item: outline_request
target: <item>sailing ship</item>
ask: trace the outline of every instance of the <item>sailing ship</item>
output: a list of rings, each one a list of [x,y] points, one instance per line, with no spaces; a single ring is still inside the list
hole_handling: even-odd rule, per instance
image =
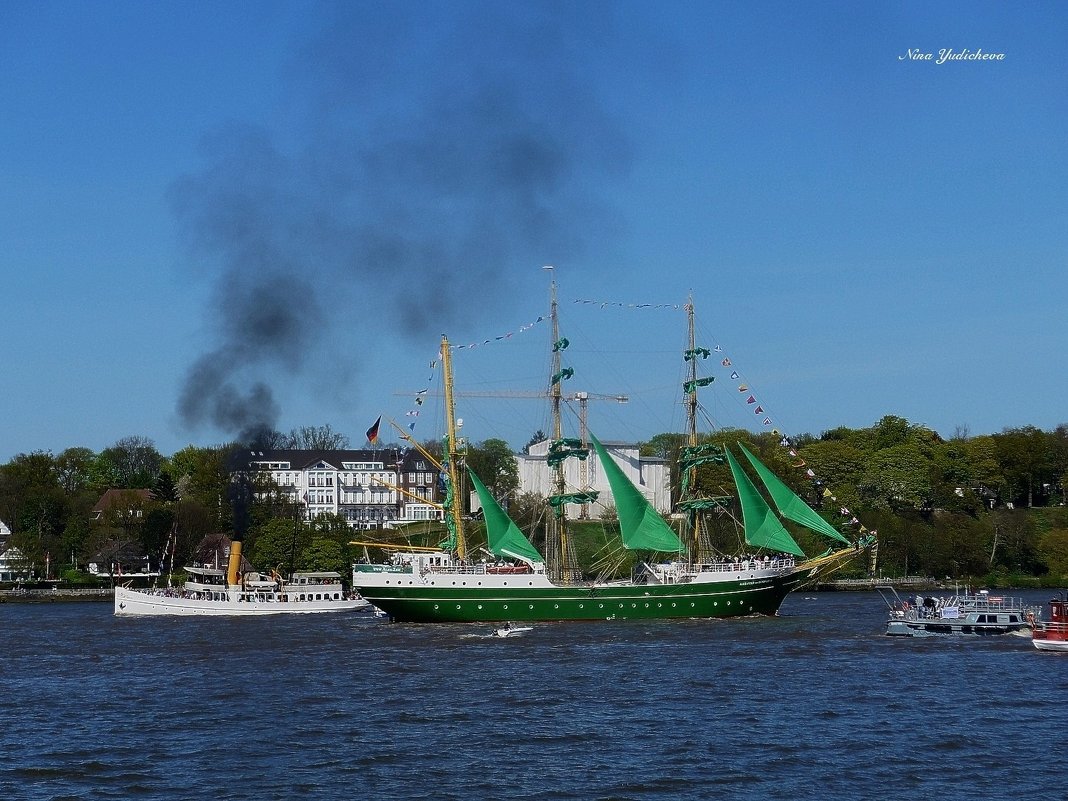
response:
[[[869,540],[851,541],[821,517],[740,442],[737,449],[756,472],[778,510],[777,516],[731,452],[698,441],[696,430],[697,391],[712,380],[697,377],[697,355],[709,352],[695,346],[692,300],[687,306],[689,329],[689,378],[684,385],[689,422],[688,442],[679,465],[682,479],[681,532],[676,532],[618,466],[595,435],[588,437],[606,476],[617,511],[622,547],[643,556],[627,579],[587,578],[578,564],[564,509],[569,504],[586,504],[597,498],[587,487],[568,492],[562,464],[568,458],[588,459],[590,449],[583,440],[562,437],[560,381],[574,371],[561,366],[560,353],[569,343],[559,335],[555,282],[551,302],[553,356],[549,395],[553,404],[553,436],[547,461],[554,470],[554,494],[546,499],[552,510],[545,540],[548,559],[528,539],[477,475],[465,470],[483,508],[488,552],[512,564],[507,568],[474,560],[468,550],[458,489],[463,455],[457,439],[450,341],[442,336],[440,354],[444,384],[446,434],[442,470],[446,482],[445,519],[449,534],[439,548],[397,550],[387,564],[354,564],[353,588],[397,622],[475,622],[711,618],[776,614],[787,594],[858,555]],[[701,517],[711,509],[725,509],[723,497],[701,497],[696,480],[698,466],[723,459],[728,464],[738,490],[748,555],[728,556],[713,552]],[[830,539],[834,544],[818,557],[808,559],[778,515]]]

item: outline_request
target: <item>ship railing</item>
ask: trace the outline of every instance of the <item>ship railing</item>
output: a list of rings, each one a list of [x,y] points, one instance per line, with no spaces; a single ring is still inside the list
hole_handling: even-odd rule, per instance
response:
[[[1035,624],[1035,629],[1039,631],[1068,635],[1068,622],[1060,621],[1040,621]]]
[[[438,565],[428,566],[425,570],[426,573],[444,574],[453,575],[484,575],[493,571],[490,568],[499,567],[498,565],[480,563],[463,565],[459,564],[445,565]]]
[[[793,567],[797,564],[793,558],[786,558],[762,559],[752,558],[746,559],[717,561],[708,563],[695,564],[692,569],[694,573],[707,572],[738,572],[750,570],[777,569]]]

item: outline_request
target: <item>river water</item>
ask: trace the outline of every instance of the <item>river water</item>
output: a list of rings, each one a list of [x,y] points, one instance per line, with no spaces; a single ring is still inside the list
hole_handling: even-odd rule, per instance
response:
[[[361,613],[252,619],[116,619],[104,603],[0,604],[0,799],[453,799],[795,799],[1066,798],[1068,772],[1057,762],[1068,727],[1068,656],[1039,653],[1022,637],[901,639],[884,637],[885,606],[874,592],[790,595],[778,617],[713,621],[541,624],[522,637],[491,638],[488,625],[396,626]],[[1029,601],[1044,604],[1050,592],[1026,592]]]

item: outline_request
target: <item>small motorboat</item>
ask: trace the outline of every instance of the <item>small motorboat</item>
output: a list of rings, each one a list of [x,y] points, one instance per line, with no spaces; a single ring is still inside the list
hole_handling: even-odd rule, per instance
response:
[[[503,627],[495,630],[494,636],[499,637],[509,637],[522,635],[532,630],[532,627]]]
[[[1068,652],[1068,602],[1062,596],[1049,601],[1051,618],[1048,622],[1039,621],[1034,623],[1032,641],[1036,649],[1050,651]]]
[[[967,592],[946,597],[916,596],[914,604],[901,599],[892,586],[875,586],[889,609],[886,634],[892,636],[924,637],[946,635],[999,635],[1020,632],[1030,633],[1041,610],[1025,603],[1022,599],[990,594],[986,589],[974,594]],[[884,589],[892,593],[893,602],[883,593]]]

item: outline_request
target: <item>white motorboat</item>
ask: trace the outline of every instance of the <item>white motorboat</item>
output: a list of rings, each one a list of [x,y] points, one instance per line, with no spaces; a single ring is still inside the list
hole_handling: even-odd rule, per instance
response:
[[[499,637],[508,637],[521,635],[533,630],[533,627],[527,626],[516,626],[510,623],[505,626],[495,629],[494,636]]]

